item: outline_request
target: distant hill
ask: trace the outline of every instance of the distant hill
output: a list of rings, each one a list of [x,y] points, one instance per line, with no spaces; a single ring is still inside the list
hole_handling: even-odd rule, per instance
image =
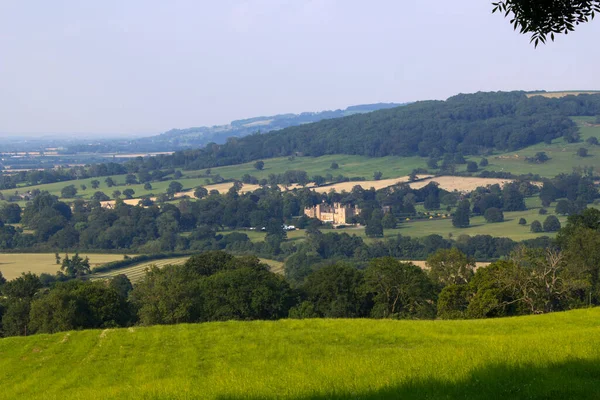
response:
[[[295,126],[259,135],[251,135],[219,145],[211,145],[204,148],[186,151],[158,158],[152,161],[164,167],[183,167],[187,169],[198,169],[243,163],[266,158],[294,156],[317,156],[339,154],[358,155],[372,157],[395,156],[412,156],[431,157],[433,161],[442,163],[456,157],[467,155],[485,155],[495,151],[512,151],[543,142],[550,143],[561,136],[568,143],[579,141],[579,129],[570,117],[575,116],[600,116],[600,94],[548,98],[540,96],[527,97],[525,91],[466,94],[460,94],[443,101],[424,101],[398,107]]]
[[[143,148],[161,146],[170,150],[175,150],[187,148],[201,147],[209,143],[223,144],[231,137],[242,137],[259,132],[264,133],[309,123],[317,122],[326,119],[340,118],[351,115],[364,113],[401,106],[404,104],[388,103],[377,103],[351,106],[343,110],[312,112],[305,112],[298,114],[282,114],[271,116],[262,116],[232,121],[228,124],[209,127],[195,127],[184,129],[174,129],[156,136],[142,138],[132,141],[132,144]]]

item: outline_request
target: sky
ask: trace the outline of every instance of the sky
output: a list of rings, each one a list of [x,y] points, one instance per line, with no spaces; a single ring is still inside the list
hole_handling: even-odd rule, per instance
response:
[[[458,93],[505,90],[533,90],[600,89],[600,54],[597,50],[600,20],[579,26],[573,34],[557,37],[557,41],[534,49],[528,37],[514,32],[508,20],[492,12],[491,0],[218,0],[104,0],[100,1],[58,0],[0,0],[0,135],[60,133],[68,137],[87,134],[123,136],[160,133],[173,128],[224,124],[235,119],[282,113],[339,109],[355,104],[443,99]]]

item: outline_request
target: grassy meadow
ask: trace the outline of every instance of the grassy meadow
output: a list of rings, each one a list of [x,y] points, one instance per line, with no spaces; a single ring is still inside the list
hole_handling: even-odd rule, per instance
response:
[[[461,321],[321,320],[283,320],[275,322],[227,322],[82,331],[0,339],[0,378],[3,388],[0,399],[197,399],[375,399],[596,399],[600,388],[600,309],[584,309],[562,313],[501,319]]]
[[[0,253],[0,271],[7,280],[16,278],[25,272],[29,272],[37,274],[45,273],[54,274],[59,271],[61,266],[56,264],[55,253]],[[92,268],[109,262],[123,259],[123,254],[97,254],[83,253],[79,255],[84,258],[87,256],[90,260],[90,265]],[[59,253],[61,259],[64,258],[65,253]]]

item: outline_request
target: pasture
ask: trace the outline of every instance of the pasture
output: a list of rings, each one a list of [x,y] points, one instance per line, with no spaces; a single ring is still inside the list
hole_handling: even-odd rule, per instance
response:
[[[0,271],[7,280],[15,279],[23,273],[30,272],[38,275],[42,273],[54,274],[59,271],[61,266],[56,264],[55,253],[0,253]],[[89,257],[91,268],[110,262],[123,259],[123,254],[106,254],[80,253],[81,258]],[[64,253],[59,253],[62,261],[65,255]]]
[[[0,399],[22,398],[51,400],[91,399],[299,399],[463,399],[488,400],[501,399],[597,399],[600,371],[600,309],[595,308],[543,315],[481,320],[447,321],[369,320],[295,320],[211,323],[80,331],[0,339],[0,379],[3,384]]]

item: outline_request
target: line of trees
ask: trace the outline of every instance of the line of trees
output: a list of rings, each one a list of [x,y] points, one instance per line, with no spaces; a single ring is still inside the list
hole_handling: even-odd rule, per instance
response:
[[[7,283],[0,275],[0,333],[4,336],[46,333],[77,329],[121,327],[135,325],[171,324],[234,320],[270,320],[284,318],[360,318],[427,319],[484,318],[545,313],[600,304],[600,210],[588,209],[581,214],[570,216],[566,227],[560,231],[555,243],[545,248],[516,247],[505,259],[477,268],[473,258],[456,248],[439,248],[427,258],[427,270],[391,256],[372,258],[363,267],[339,261],[323,265],[315,264],[306,276],[294,281],[273,273],[254,256],[236,257],[221,251],[212,251],[193,256],[182,266],[152,267],[135,286],[123,275],[104,281],[85,281],[74,279],[64,282],[42,281],[38,276],[28,273]]]

